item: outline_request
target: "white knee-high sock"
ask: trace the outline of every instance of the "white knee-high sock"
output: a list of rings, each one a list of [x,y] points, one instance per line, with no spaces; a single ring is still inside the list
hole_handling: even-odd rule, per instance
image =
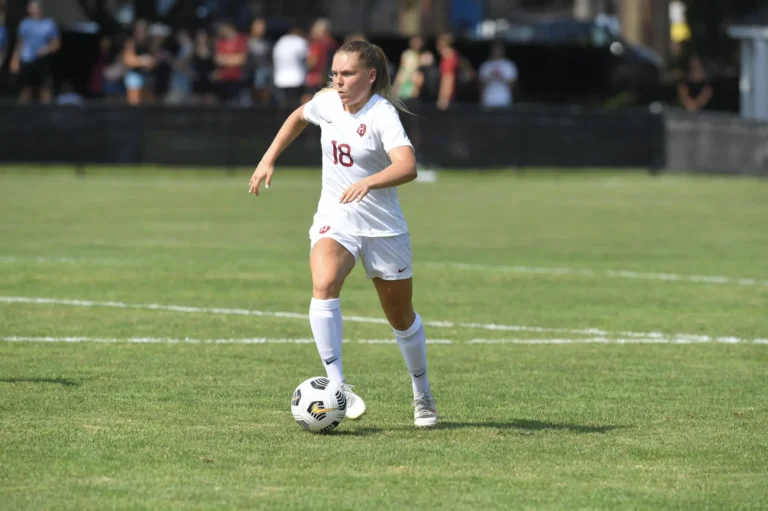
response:
[[[414,323],[406,331],[401,331],[393,329],[398,344],[412,378],[412,383],[414,395],[420,392],[430,392],[430,387],[427,372],[426,343],[426,336],[422,321],[417,313]]]
[[[324,300],[312,298],[309,313],[310,324],[319,354],[326,368],[327,377],[333,381],[344,382],[342,367],[342,347],[343,325],[339,298]]]

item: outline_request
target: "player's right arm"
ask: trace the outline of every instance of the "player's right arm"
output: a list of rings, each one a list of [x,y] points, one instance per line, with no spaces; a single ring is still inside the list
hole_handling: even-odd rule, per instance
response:
[[[272,143],[263,156],[252,176],[249,185],[249,193],[259,195],[259,186],[263,180],[267,189],[270,187],[275,163],[278,157],[303,131],[309,124],[305,117],[304,111],[305,105],[301,105],[290,114],[275,137]]]

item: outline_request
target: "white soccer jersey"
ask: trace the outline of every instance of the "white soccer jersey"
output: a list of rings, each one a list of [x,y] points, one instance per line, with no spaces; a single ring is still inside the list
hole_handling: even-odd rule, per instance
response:
[[[400,235],[408,231],[406,222],[400,206],[396,187],[370,190],[364,200],[340,205],[339,200],[342,194],[350,185],[383,170],[391,164],[388,153],[391,149],[402,146],[413,147],[403,127],[397,111],[391,103],[376,93],[356,115],[345,111],[339,95],[334,91],[324,91],[314,96],[304,107],[304,116],[307,121],[321,127],[322,163],[322,189],[315,221],[351,235],[375,237]]]

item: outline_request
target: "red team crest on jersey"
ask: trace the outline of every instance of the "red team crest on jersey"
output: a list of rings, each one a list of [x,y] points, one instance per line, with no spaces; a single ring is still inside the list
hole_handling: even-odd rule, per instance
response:
[[[320,228],[319,231],[320,234],[323,234],[329,231],[330,230],[330,226],[324,226]]]
[[[365,124],[360,124],[359,128],[358,128],[357,132],[362,138],[366,132],[367,128]]]

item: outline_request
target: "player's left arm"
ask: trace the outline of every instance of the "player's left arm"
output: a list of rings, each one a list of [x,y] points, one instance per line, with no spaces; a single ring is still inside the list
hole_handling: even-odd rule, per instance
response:
[[[371,189],[379,189],[392,187],[407,183],[413,180],[417,177],[417,167],[414,152],[412,146],[399,146],[391,149],[388,153],[391,161],[391,165],[380,172],[364,179]]]
[[[409,145],[405,145],[392,148],[388,153],[392,163],[387,168],[352,185],[346,189],[340,198],[340,203],[347,203],[361,200],[367,195],[370,190],[394,187],[413,181],[417,176],[417,167],[413,148]]]

